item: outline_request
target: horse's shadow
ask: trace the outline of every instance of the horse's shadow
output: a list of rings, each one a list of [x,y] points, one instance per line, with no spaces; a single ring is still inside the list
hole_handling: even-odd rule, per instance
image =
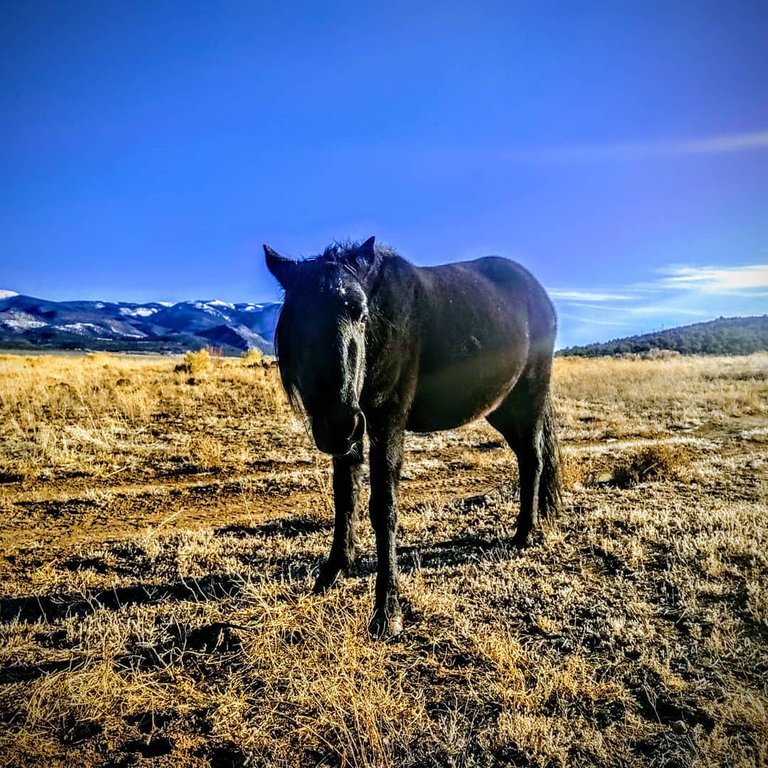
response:
[[[201,578],[172,582],[160,585],[137,584],[106,589],[44,595],[29,595],[0,598],[0,622],[18,621],[31,623],[44,622],[54,623],[70,616],[87,616],[99,610],[115,611],[126,605],[135,604],[151,604],[169,600],[182,601],[188,600],[200,602],[237,596],[242,589],[244,577],[237,574],[211,574]]]
[[[313,555],[296,555],[289,557],[251,561],[243,573],[215,573],[192,579],[182,579],[157,585],[144,583],[103,589],[43,595],[25,595],[0,598],[0,622],[55,623],[71,616],[85,617],[99,610],[116,611],[127,605],[148,605],[171,601],[205,602],[239,597],[245,584],[261,581],[299,582],[316,574],[324,558]],[[479,534],[460,536],[432,543],[402,546],[398,548],[398,567],[404,573],[465,565],[491,558],[496,562],[510,559],[518,555],[509,538]],[[297,538],[331,531],[332,523],[314,518],[281,518],[252,526],[234,525],[217,528],[213,535],[243,538]],[[369,556],[362,556],[349,572],[352,578],[366,577],[376,572],[376,560]],[[465,508],[479,504],[485,497],[475,496],[456,503]]]

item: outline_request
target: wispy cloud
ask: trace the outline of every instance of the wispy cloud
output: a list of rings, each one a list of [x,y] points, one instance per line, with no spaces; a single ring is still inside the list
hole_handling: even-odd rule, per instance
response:
[[[498,153],[505,159],[514,161],[556,163],[574,163],[600,161],[621,161],[643,159],[655,157],[665,157],[707,155],[762,150],[768,150],[768,130],[760,131],[678,139],[629,142],[589,143],[557,146],[526,150],[508,150]]]
[[[608,319],[601,317],[586,316],[580,313],[575,313],[561,310],[557,313],[562,325],[562,320],[574,321],[585,326],[604,326],[616,329],[620,329],[624,328],[628,329],[632,328],[632,324],[629,319],[621,320],[617,320],[616,318]]]
[[[631,296],[622,294],[572,290],[550,289],[549,294],[554,298],[567,301],[590,302],[599,302],[626,301],[631,299]]]
[[[667,276],[662,278],[661,283],[668,288],[689,289],[699,290],[711,293],[723,293],[764,292],[768,287],[768,264],[757,264],[729,267],[716,267],[710,266],[698,267],[675,265],[661,269],[659,273]]]
[[[701,318],[709,316],[712,314],[705,309],[666,304],[637,306],[628,308],[628,315],[636,318],[669,317],[672,315],[682,318]]]
[[[617,286],[598,286],[589,290],[556,288],[548,291],[557,304],[560,318],[560,343],[565,344],[586,343],[607,338],[654,331],[661,328],[724,316],[763,314],[768,310],[768,264],[690,266],[676,264],[657,269],[654,279]]]

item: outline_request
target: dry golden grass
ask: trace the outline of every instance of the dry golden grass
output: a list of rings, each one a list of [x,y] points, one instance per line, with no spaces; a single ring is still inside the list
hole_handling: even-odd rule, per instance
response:
[[[287,409],[274,368],[258,359],[208,358],[204,366],[176,371],[179,359],[96,356],[0,356],[0,496],[3,584],[0,600],[0,763],[16,766],[239,766],[756,766],[768,761],[768,528],[767,513],[768,356],[639,360],[557,360],[554,385],[564,444],[565,506],[534,547],[521,554],[507,546],[514,529],[516,475],[510,453],[486,424],[407,440],[399,536],[406,628],[395,642],[373,642],[365,634],[373,587],[373,539],[367,528],[362,540],[368,554],[339,587],[321,598],[310,594],[313,575],[329,545],[332,516],[328,464]]]

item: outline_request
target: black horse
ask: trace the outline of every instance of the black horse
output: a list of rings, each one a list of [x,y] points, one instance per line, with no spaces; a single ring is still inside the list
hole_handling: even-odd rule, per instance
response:
[[[397,634],[403,628],[397,590],[396,533],[397,499],[405,431],[426,432],[455,428],[484,416],[503,436],[517,456],[520,479],[520,510],[513,544],[526,547],[539,516],[555,512],[559,502],[558,455],[549,384],[557,319],[547,294],[531,274],[515,262],[498,257],[426,268],[415,267],[388,248],[374,245],[373,237],[360,244],[332,245],[316,258],[294,262],[264,245],[267,266],[286,292],[276,331],[276,348],[282,381],[291,403],[306,410],[318,449],[332,455],[335,526],[332,547],[315,583],[316,592],[326,590],[354,561],[364,434],[368,432],[370,445],[370,516],[376,536],[378,563],[374,612],[369,628],[372,635]]]

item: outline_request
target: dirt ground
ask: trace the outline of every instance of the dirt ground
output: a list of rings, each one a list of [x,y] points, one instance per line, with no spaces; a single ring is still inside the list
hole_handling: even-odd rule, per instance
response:
[[[398,533],[405,630],[397,639],[377,643],[366,636],[375,572],[372,534],[363,525],[366,554],[344,581],[322,598],[311,594],[312,579],[329,546],[332,527],[329,461],[314,449],[303,424],[287,409],[274,368],[257,359],[140,358],[99,354],[80,357],[0,355],[0,759],[3,765],[80,766],[756,766],[768,762],[768,357],[557,360],[554,386],[563,447],[564,507],[529,550],[512,549],[517,489],[513,455],[485,422],[446,433],[408,436]]]

